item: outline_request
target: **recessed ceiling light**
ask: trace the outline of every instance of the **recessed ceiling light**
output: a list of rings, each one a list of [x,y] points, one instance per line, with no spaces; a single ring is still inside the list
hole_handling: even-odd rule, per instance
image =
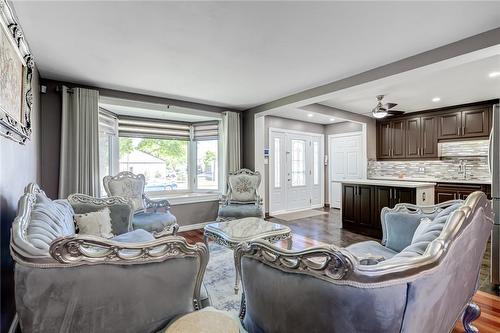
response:
[[[439,97],[434,97],[433,99],[432,97],[432,102],[438,102],[442,99]]]
[[[314,114],[310,113],[306,116],[311,117],[313,117],[313,115]]]
[[[335,118],[330,118],[329,120],[332,122],[336,121],[335,120]]]
[[[491,78],[500,77],[500,71],[495,71],[497,72],[493,72],[489,73],[489,77]]]

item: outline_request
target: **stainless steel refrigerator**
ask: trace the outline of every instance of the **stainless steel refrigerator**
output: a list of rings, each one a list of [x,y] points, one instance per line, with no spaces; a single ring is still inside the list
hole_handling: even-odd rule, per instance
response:
[[[490,267],[491,279],[492,284],[500,286],[500,109],[499,105],[495,105],[493,111],[493,125],[490,137],[489,164],[492,182],[492,204],[495,216],[494,217],[494,223],[491,240],[491,263]]]

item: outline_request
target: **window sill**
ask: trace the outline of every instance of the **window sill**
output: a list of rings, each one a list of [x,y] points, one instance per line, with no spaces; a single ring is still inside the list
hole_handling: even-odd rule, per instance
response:
[[[193,192],[191,193],[178,193],[170,195],[158,194],[160,195],[148,195],[152,199],[167,199],[170,203],[171,206],[186,204],[195,203],[215,201],[219,201],[220,193],[201,193]]]

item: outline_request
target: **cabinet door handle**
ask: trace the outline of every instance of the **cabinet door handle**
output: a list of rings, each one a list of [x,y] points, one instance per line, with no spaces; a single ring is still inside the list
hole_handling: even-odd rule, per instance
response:
[[[465,135],[465,128],[463,125],[461,134],[462,136]]]
[[[460,136],[460,127],[457,127],[457,136]]]

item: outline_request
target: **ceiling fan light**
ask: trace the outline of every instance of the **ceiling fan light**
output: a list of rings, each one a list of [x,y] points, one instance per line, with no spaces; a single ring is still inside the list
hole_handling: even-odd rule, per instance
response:
[[[385,117],[389,114],[388,113],[386,110],[382,109],[377,111],[375,110],[373,110],[372,113],[375,118],[380,119]]]

